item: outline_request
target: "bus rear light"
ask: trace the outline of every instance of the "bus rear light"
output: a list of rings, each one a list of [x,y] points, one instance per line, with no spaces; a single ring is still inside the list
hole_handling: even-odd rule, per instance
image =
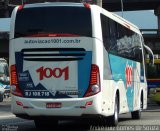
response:
[[[85,106],[80,106],[81,109],[85,109],[87,107]]]
[[[15,65],[11,65],[10,69],[11,73],[11,82],[10,80],[11,84],[12,85],[17,85],[18,83],[16,70],[16,66]]]
[[[24,5],[19,5],[18,10],[19,11],[23,9],[24,7]]]
[[[84,7],[90,9],[90,4],[86,3],[84,3]]]
[[[60,34],[48,33],[42,33],[38,34],[35,34],[28,36],[25,37],[79,37],[79,35],[71,34],[63,34],[65,33]]]
[[[23,103],[19,101],[16,101],[16,104],[19,106],[23,106]]]
[[[92,63],[91,69],[91,73],[89,86],[87,91],[85,95],[84,96],[84,97],[88,97],[96,94],[100,92],[101,91],[100,84],[100,78],[99,67],[97,65],[93,64]]]
[[[10,68],[10,73],[11,71],[10,75],[10,79],[11,91],[12,94],[18,96],[23,97],[22,93],[19,87],[17,76],[16,67],[15,65],[11,65]]]
[[[85,107],[90,106],[92,105],[93,101],[87,101],[85,105]]]

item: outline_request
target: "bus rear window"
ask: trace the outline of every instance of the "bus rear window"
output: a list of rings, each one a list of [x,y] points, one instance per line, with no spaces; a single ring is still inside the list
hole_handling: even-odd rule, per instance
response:
[[[46,33],[57,34],[71,34],[75,35],[82,36],[92,37],[92,30],[91,13],[90,9],[89,9],[82,7],[60,7],[56,6],[58,7],[46,7],[26,8],[21,9],[23,10],[18,10],[17,13],[15,25],[15,38],[22,37],[32,36],[33,35]]]

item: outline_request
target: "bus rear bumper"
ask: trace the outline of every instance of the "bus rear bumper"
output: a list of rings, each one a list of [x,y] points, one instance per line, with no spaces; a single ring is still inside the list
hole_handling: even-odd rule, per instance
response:
[[[73,118],[87,116],[93,115],[97,115],[101,114],[101,95],[99,94],[96,95],[91,97],[81,98],[60,99],[40,99],[22,98],[15,96],[12,97],[12,103],[11,107],[12,113],[16,115],[18,117],[29,119],[32,119],[38,117],[53,117],[58,119],[62,119],[71,117]],[[60,107],[50,108],[49,109],[46,105],[49,103],[60,103]]]

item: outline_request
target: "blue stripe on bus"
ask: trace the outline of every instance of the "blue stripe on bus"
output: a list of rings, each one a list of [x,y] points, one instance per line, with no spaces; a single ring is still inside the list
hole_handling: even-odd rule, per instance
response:
[[[92,53],[91,51],[87,51],[86,54],[86,55],[83,60],[78,61],[78,84],[79,94],[80,92],[79,96],[80,98],[84,96],[85,93],[88,88],[90,79],[90,73],[92,61]]]
[[[133,79],[131,80],[133,80],[131,85],[127,87],[126,84],[127,86],[126,81],[126,73],[125,71],[127,63],[130,67],[131,65],[134,70],[136,67],[136,62],[134,61],[130,61],[132,60],[125,59],[121,57],[109,54],[110,64],[112,75],[114,81],[117,82],[120,80],[123,81],[126,91],[126,94],[128,106],[129,110],[132,111],[133,109],[134,92],[134,74],[132,75]]]

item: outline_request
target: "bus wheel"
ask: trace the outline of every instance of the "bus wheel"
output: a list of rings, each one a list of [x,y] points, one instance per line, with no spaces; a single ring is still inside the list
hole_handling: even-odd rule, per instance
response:
[[[35,119],[34,122],[37,129],[46,129],[57,128],[58,126],[58,120],[49,119],[45,120],[47,119]]]
[[[3,97],[4,96],[0,97],[0,102],[3,102]]]
[[[141,119],[141,114],[143,107],[143,100],[141,96],[140,105],[140,109],[136,111],[131,112],[132,119],[138,119],[136,120]]]
[[[3,102],[4,96],[4,94],[0,92],[0,102]]]
[[[159,106],[160,106],[160,102],[156,102]]]
[[[105,119],[107,119],[106,123],[107,122],[106,124],[109,126],[117,126],[118,125],[119,113],[119,104],[118,97],[116,97],[115,100],[114,115],[110,116]]]

